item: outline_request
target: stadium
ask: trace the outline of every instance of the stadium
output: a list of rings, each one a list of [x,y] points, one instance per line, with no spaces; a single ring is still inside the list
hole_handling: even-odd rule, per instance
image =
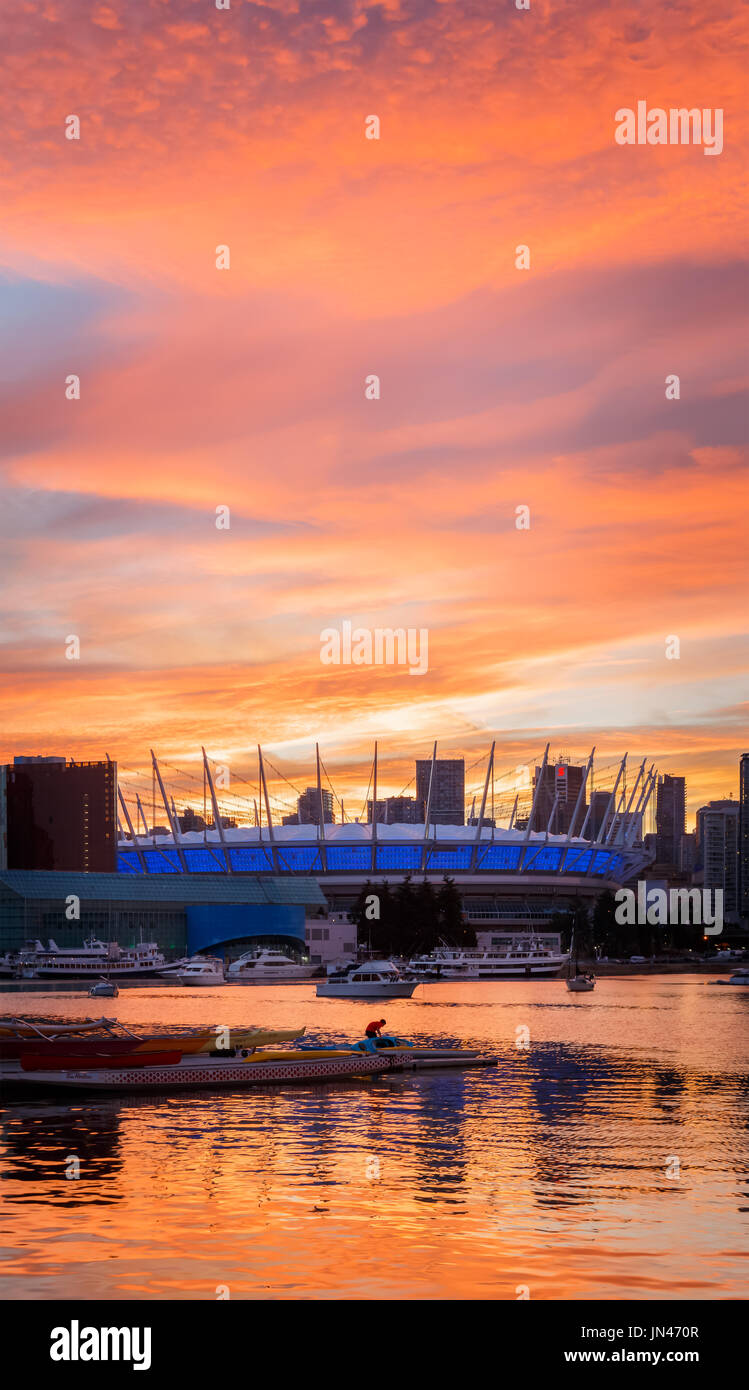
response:
[[[480,791],[480,809],[469,817],[469,824],[437,824],[432,817],[428,794],[423,824],[350,821],[325,823],[322,766],[318,751],[316,772],[320,812],[313,824],[282,824],[269,787],[262,750],[258,749],[258,797],[250,800],[256,824],[236,824],[237,801],[224,796],[216,785],[215,768],[203,749],[204,798],[210,817],[201,830],[183,830],[160,763],[152,753],[153,797],[152,826],[148,826],[143,797],[120,777],[117,867],[121,876],[187,876],[208,879],[249,876],[287,882],[300,878],[316,880],[331,911],[346,911],[366,884],[387,881],[393,886],[409,877],[438,885],[449,875],[461,895],[465,919],[475,925],[538,926],[579,898],[589,900],[636,877],[652,858],[642,843],[643,818],[656,782],[657,770],[642,763],[632,786],[627,787],[627,754],[617,765],[603,797],[604,813],[594,830],[586,794],[594,762],[591,751],[563,834],[552,832],[568,764],[551,764],[547,744],[533,785],[516,794],[504,827],[491,812],[495,807],[494,744]],[[559,783],[551,807],[540,804],[546,769]],[[377,755],[376,750],[369,784],[377,804]],[[166,824],[155,826],[156,804]],[[507,802],[500,789],[500,811]],[[433,767],[439,766],[434,748]]]

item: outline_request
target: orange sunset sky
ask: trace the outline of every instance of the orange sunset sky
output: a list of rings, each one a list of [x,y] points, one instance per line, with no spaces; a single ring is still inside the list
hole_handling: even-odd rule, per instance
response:
[[[496,737],[498,769],[551,752],[648,755],[663,771],[687,775],[689,808],[737,791],[737,756],[747,748],[746,194],[746,24],[737,5],[532,0],[527,12],[510,0],[230,0],[144,0],[83,5],[74,0],[31,0],[3,8],[0,177],[1,417],[0,762],[24,752],[115,758],[129,770],[147,766],[149,746],[172,765],[194,770],[201,749],[251,777],[257,741],[297,785],[310,781],[316,739],[340,794],[361,806],[375,736],[384,760],[381,791],[398,793],[432,743],[473,763]],[[347,619],[360,626],[428,628],[429,672],[419,678],[398,667],[321,666],[320,632]],[[616,145],[614,113],[643,99],[651,106],[723,109],[724,148]],[[365,400],[365,377],[380,376],[381,399]],[[666,400],[665,378],[678,373],[682,398]],[[65,399],[67,375],[80,376],[81,400]],[[216,270],[216,246],[230,246],[231,270]],[[516,245],[530,247],[531,269],[515,268]],[[515,529],[515,508],[530,506],[530,530]],[[68,115],[80,117],[80,141],[64,138]],[[216,529],[216,506],[231,508],[230,530]],[[80,637],[80,661],[65,659],[68,635]],[[368,115],[380,117],[380,140],[364,138]],[[666,637],[680,638],[680,660],[666,660]]]

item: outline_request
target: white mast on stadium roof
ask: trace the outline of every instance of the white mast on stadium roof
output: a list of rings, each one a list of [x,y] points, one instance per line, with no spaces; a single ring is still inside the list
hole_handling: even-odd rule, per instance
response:
[[[574,828],[581,805],[584,800],[588,777],[592,768],[595,751],[595,745],[590,753],[575,806],[566,837],[568,841],[572,838]]]
[[[544,753],[538,781],[534,790],[531,809],[524,837],[526,842],[530,841],[531,828],[534,822],[535,810],[541,787],[544,778],[544,774],[547,763],[550,746],[550,742],[547,742]]]
[[[204,768],[212,806],[215,826],[217,830],[224,857],[225,865],[229,873],[233,871],[227,849],[213,781],[205,749],[201,747]]]
[[[428,790],[427,803],[425,810],[425,819],[421,871],[426,872],[432,796],[437,750],[437,742],[435,739],[433,747]],[[436,828],[435,830],[435,847],[436,845]]]

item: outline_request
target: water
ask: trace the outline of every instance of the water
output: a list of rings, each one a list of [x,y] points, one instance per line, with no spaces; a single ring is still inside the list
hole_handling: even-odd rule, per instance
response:
[[[118,1000],[95,1001],[53,992],[5,995],[3,1011],[79,1017],[101,1012],[138,1026],[221,1024],[284,1027],[307,1024],[309,1041],[358,1039],[370,1017],[385,1013],[390,1030],[422,1042],[460,1040],[489,1049],[500,1058],[496,1069],[380,1077],[334,1085],[283,1087],[262,1092],[77,1099],[67,1106],[36,1099],[6,1103],[3,1126],[4,1205],[0,1228],[4,1293],[10,1298],[217,1299],[227,1288],[232,1298],[517,1298],[525,1285],[531,1298],[746,1298],[749,1243],[747,1026],[749,991],[712,985],[692,976],[601,978],[593,995],[569,996],[561,981],[421,985],[412,1000],[384,1003],[315,999],[314,986],[194,989],[168,985],[123,989]],[[72,1153],[81,1159],[80,1178],[66,1180],[64,1163]],[[517,1029],[530,1029],[529,1050],[517,1049]]]

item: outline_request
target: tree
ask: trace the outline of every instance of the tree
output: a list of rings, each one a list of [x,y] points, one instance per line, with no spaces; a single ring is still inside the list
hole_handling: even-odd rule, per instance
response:
[[[461,947],[476,945],[475,931],[464,923],[461,898],[453,880],[445,876],[437,896],[437,903],[439,934],[450,946]]]

